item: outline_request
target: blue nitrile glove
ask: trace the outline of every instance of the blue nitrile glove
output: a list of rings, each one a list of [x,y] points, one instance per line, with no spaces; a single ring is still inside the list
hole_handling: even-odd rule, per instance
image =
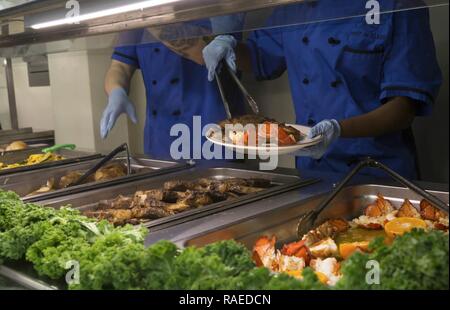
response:
[[[214,17],[210,18],[211,26],[212,30],[214,34],[224,34],[238,32],[242,31],[245,21],[246,13],[239,13],[230,15]]]
[[[222,35],[215,38],[209,45],[204,48],[203,52],[203,56],[206,66],[208,70],[208,79],[211,83],[214,80],[216,72],[222,60],[225,60],[228,65],[233,71],[237,72],[236,61],[236,55],[234,49],[237,44],[237,40],[233,36],[229,35]]]
[[[101,135],[102,139],[105,139],[114,126],[117,120],[121,114],[126,113],[129,117],[133,123],[137,124],[137,117],[135,107],[129,99],[126,91],[122,88],[117,88],[110,92],[107,106],[103,113],[100,127]]]
[[[301,150],[296,153],[297,156],[306,157],[310,157],[314,159],[318,159],[322,158],[327,151],[331,144],[335,142],[341,135],[341,127],[338,121],[333,119],[334,120],[325,120],[321,122],[312,128],[308,138],[312,139],[320,135],[323,135],[323,141],[318,144]]]

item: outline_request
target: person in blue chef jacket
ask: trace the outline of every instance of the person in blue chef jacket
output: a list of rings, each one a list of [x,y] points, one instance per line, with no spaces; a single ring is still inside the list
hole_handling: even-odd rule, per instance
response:
[[[229,35],[218,36],[203,51],[204,61],[209,71],[209,80],[214,79],[213,74],[222,58],[232,62],[237,58],[237,68],[252,73],[260,80],[277,79],[287,70],[298,123],[313,127],[311,136],[324,135],[323,144],[298,152],[297,165],[299,169],[310,169],[345,173],[349,171],[350,163],[368,156],[383,162],[404,176],[413,179],[418,177],[416,153],[411,129],[411,124],[416,116],[428,115],[431,111],[442,82],[441,72],[437,62],[427,9],[404,10],[393,13],[381,14],[379,24],[369,24],[366,20],[366,1],[344,0],[319,0],[277,8],[267,22],[267,28],[253,32],[246,43],[239,43]],[[393,12],[400,1],[380,0],[381,12]],[[236,21],[227,17],[218,17],[212,21],[232,26]],[[342,16],[359,16],[346,19],[337,19]],[[307,23],[315,20],[330,20],[325,22]],[[366,170],[370,174],[378,175],[377,171]],[[279,25],[296,25],[286,27]]]
[[[217,85],[207,82],[207,71],[205,67],[183,57],[184,53],[200,45],[202,50],[206,45],[202,38],[193,38],[185,39],[184,35],[189,36],[188,32],[184,34],[179,32],[189,30],[198,37],[199,31],[207,31],[211,27],[209,21],[201,21],[194,23],[163,27],[161,32],[156,35],[147,29],[126,33],[124,41],[120,47],[116,47],[112,56],[112,62],[105,79],[105,89],[108,95],[108,103],[101,120],[100,129],[102,139],[106,138],[121,114],[127,114],[133,123],[137,123],[137,118],[135,106],[129,99],[130,82],[136,70],[140,68],[144,80],[147,100],[144,139],[145,154],[158,159],[172,159],[170,152],[171,144],[178,137],[170,137],[170,131],[172,126],[179,123],[188,125],[191,130],[193,126],[193,116],[202,116],[202,126],[212,123],[216,123],[226,118],[225,111]],[[145,43],[155,42],[155,38],[159,40],[168,40],[163,43]],[[193,152],[191,140],[191,157]],[[212,29],[217,32],[221,29]]]

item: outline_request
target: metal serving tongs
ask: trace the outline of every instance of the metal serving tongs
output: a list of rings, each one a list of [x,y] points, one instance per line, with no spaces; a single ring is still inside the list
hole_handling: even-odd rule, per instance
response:
[[[255,100],[249,93],[235,73],[228,65],[225,61],[221,65],[226,68],[228,72],[236,83],[243,94],[247,102],[252,110],[254,114],[259,114],[259,108]],[[225,109],[228,119],[231,119],[232,117],[230,109],[230,106],[226,97],[223,85],[218,72],[216,70],[215,76],[218,86],[219,90]]]
[[[76,145],[74,144],[57,144],[59,145],[54,145],[54,146],[42,149],[42,152],[45,153],[52,153],[65,149],[70,150],[74,150],[76,149]]]
[[[106,156],[98,163],[90,169],[82,176],[76,181],[67,185],[66,188],[68,187],[77,186],[83,184],[89,177],[95,173],[102,167],[115,157],[118,154],[122,152],[126,151],[127,155],[127,175],[131,175],[132,171],[131,164],[131,158],[129,150],[128,145],[129,144],[125,143],[115,149]]]
[[[370,158],[367,158],[359,163],[344,179],[334,190],[329,196],[328,195],[319,206],[319,207],[302,215],[297,226],[297,235],[300,240],[303,236],[315,227],[316,221],[319,215],[329,206],[331,202],[348,183],[360,170],[366,167],[375,168],[379,168],[389,175],[398,182],[421,196],[442,211],[448,214],[449,212],[449,205],[410,181],[404,178],[383,164]]]
[[[52,157],[51,155],[61,150],[74,150],[76,149],[76,145],[74,144],[57,144],[59,145],[54,145],[54,146],[42,149],[41,151],[44,155],[40,160],[32,164],[34,164],[34,165],[38,164],[42,164],[45,163],[51,159]]]

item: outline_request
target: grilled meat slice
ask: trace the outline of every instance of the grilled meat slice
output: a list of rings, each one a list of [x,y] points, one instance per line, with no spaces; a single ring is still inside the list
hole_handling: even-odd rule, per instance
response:
[[[162,200],[163,196],[163,191],[159,190],[151,190],[149,191],[140,191],[136,192],[133,198],[133,205],[135,206],[139,206],[145,204],[145,202],[149,197],[158,200]]]
[[[209,191],[208,193],[210,196],[213,202],[216,203],[225,201],[231,198],[236,198],[235,196],[231,196],[231,195],[227,193],[223,193],[216,191]]]
[[[212,191],[224,194],[234,194],[238,196],[240,196],[263,191],[264,189],[242,185],[230,183],[218,183],[211,186],[210,189]]]
[[[196,194],[194,194],[186,200],[189,201],[193,201],[194,205],[194,207],[199,207],[209,205],[214,203],[214,201],[209,192],[201,193],[197,192],[193,192]]]
[[[183,196],[181,192],[167,191],[156,189],[155,190],[143,191],[136,192],[134,196],[134,201],[136,205],[144,204],[146,199],[152,199],[157,200],[168,203],[175,203]]]
[[[112,217],[112,221],[111,221],[114,225],[119,226],[125,225],[130,222],[130,221],[135,219],[134,215],[132,210],[128,209],[128,210],[121,209],[119,210],[110,210],[109,213],[110,211]]]
[[[165,217],[188,210],[193,209],[236,198],[243,195],[261,191],[272,185],[269,180],[259,179],[251,179],[233,178],[222,180],[209,179],[205,178],[193,182],[178,180],[164,183],[164,188],[145,191],[138,191],[132,197],[120,196],[115,199],[99,201],[96,211],[85,213],[100,219],[106,219],[117,225],[129,223],[139,223],[143,219],[153,219]],[[257,185],[262,187],[255,187]]]
[[[164,184],[164,190],[169,191],[183,192],[185,191],[194,189],[195,185],[191,182],[179,180],[175,180],[177,181],[169,181]]]
[[[98,220],[107,220],[113,224],[117,226],[126,225],[129,221],[134,219],[133,212],[132,210],[128,210],[122,209],[116,210],[108,209],[110,210],[89,211],[83,212],[84,215],[88,217],[95,218]]]
[[[213,191],[217,191],[223,193],[231,192],[242,195],[261,191],[266,188],[271,188],[272,184],[270,180],[262,179],[249,179],[234,178],[230,179],[211,181],[208,185],[208,190]]]
[[[212,191],[216,191],[222,193],[224,193],[231,192],[231,188],[237,186],[245,186],[246,184],[244,180],[242,179],[228,179],[224,180],[220,180],[222,181],[217,180],[209,184],[208,190]]]
[[[175,214],[162,208],[154,207],[145,207],[141,208],[137,207],[132,209],[132,213],[134,218],[139,219],[150,219],[148,220],[163,218]]]
[[[84,183],[85,184],[95,182],[111,180],[126,175],[127,171],[126,167],[120,163],[112,163],[98,170],[94,175],[89,177]],[[83,175],[83,171],[71,171],[65,175],[60,178],[57,187],[55,183],[54,178],[51,179],[52,187],[49,187],[50,179],[47,184],[37,191],[29,194],[28,196],[32,196],[39,193],[44,193],[59,189],[63,189],[68,187],[72,184],[79,180]]]
[[[267,179],[257,178],[249,178],[251,179],[246,179],[246,186],[252,187],[263,188],[269,188],[273,186],[272,182],[271,181]]]
[[[219,181],[220,183],[225,184],[229,186],[246,186],[248,185],[248,181],[246,179],[240,178],[229,178],[231,179],[227,179]]]
[[[127,168],[124,164],[115,162],[116,163],[111,163],[103,167],[96,172],[94,176],[94,181],[98,182],[103,181],[111,180],[120,177],[126,176],[127,174]]]
[[[62,189],[63,188],[65,188],[79,180],[83,174],[82,172],[78,171],[72,171],[67,174],[60,179],[58,187]]]
[[[230,187],[229,190],[230,191],[239,195],[246,195],[260,192],[264,190],[264,189],[254,187],[242,186],[238,185],[234,185]]]
[[[97,210],[106,210],[111,209],[115,210],[124,209],[130,209],[133,205],[133,198],[121,195],[116,198],[111,200],[103,200],[98,203]]]
[[[131,220],[127,220],[125,224],[121,225],[115,225],[117,226],[121,226],[129,224],[132,225],[139,225],[143,223],[138,219],[129,219]]]
[[[196,183],[201,187],[206,188],[204,189],[208,188],[214,184],[217,183],[217,180],[212,179],[208,178],[202,178],[196,181]]]
[[[153,204],[149,202],[147,206],[139,207],[135,207],[131,209],[108,209],[104,210],[88,211],[82,213],[89,217],[95,218],[99,220],[107,220],[117,226],[128,224],[139,224],[143,220],[149,220],[163,218],[174,214],[174,213],[161,207],[156,206],[152,206]]]
[[[162,201],[155,199],[151,197],[147,197],[146,199],[138,200],[134,200],[133,203],[132,208],[140,207],[141,208],[157,208],[161,209],[166,207],[168,204]]]
[[[210,183],[212,184],[208,187],[209,191],[212,191],[224,194],[231,191],[229,190],[230,186],[230,185],[224,182],[213,182],[215,183]]]
[[[180,192],[170,191],[164,191],[163,194],[161,201],[163,201],[167,203],[175,203],[180,199],[184,197],[184,193]]]
[[[198,185],[202,187],[203,188],[199,191],[204,191],[209,193],[210,196],[215,203],[225,201],[231,198],[237,198],[240,196],[229,191],[229,184],[225,184],[223,183],[227,181],[222,181],[203,178],[205,179],[202,179],[198,180]]]
[[[217,201],[217,198],[223,199],[224,197],[219,193],[214,194],[213,196],[210,192],[188,191],[187,190],[185,199],[180,199],[177,203],[166,205],[165,210],[177,213],[185,211],[189,209],[193,209],[212,204],[220,201]],[[222,201],[224,200],[219,200]]]
[[[160,208],[152,207],[147,207],[141,208],[137,207],[132,209],[123,209],[113,210],[113,209],[94,211],[89,211],[82,213],[86,216],[100,220],[107,220],[117,226],[128,224],[138,225],[143,220],[150,220],[162,218],[175,214],[174,213]]]
[[[209,193],[210,192],[189,191],[187,191],[186,196],[186,197],[180,201],[180,202],[185,204],[193,208],[201,207],[202,206],[209,205],[214,203],[214,201]]]
[[[112,214],[108,211],[110,210],[100,210],[96,211],[86,211],[82,212],[84,216],[86,216],[90,218],[94,218],[100,220],[106,220],[110,221],[112,217]]]
[[[254,179],[233,178],[222,180],[217,180],[204,178],[195,182],[181,181],[172,181],[164,183],[164,189],[167,191],[171,191],[184,192],[189,190],[194,191],[217,191],[223,193],[230,191],[231,187],[241,186],[248,187],[255,187],[259,189],[258,192],[262,188],[268,188],[272,186],[271,180],[252,178]]]
[[[173,214],[175,214],[183,212],[192,208],[191,206],[186,203],[186,202],[183,201],[175,204],[170,204],[165,207],[164,210]]]
[[[55,180],[54,178],[50,178],[47,182],[46,185],[43,186],[37,190],[27,195],[26,197],[28,197],[45,193],[51,192],[55,190],[56,190],[55,184]]]

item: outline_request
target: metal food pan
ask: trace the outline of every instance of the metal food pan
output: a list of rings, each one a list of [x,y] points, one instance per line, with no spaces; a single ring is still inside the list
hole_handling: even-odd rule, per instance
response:
[[[18,129],[4,130],[0,130],[0,137],[2,137],[21,134],[27,133],[31,133],[33,132],[32,128],[21,128],[23,129]]]
[[[32,202],[39,201],[84,191],[91,190],[94,186],[99,187],[105,187],[112,184],[116,184],[138,179],[146,178],[187,168],[189,165],[176,162],[154,160],[140,157],[133,157],[131,160],[132,175],[122,177],[107,181],[85,184],[42,194],[26,197],[23,201]],[[44,170],[30,171],[18,174],[4,176],[0,176],[0,187],[4,190],[10,190],[16,192],[19,196],[24,197],[46,184],[49,179],[53,178],[58,182],[60,178],[66,175],[70,172],[78,171],[85,172],[97,164],[102,159],[95,159],[77,163],[49,168]],[[122,163],[127,166],[127,158],[119,156],[112,161]]]
[[[36,290],[58,290],[65,289],[68,287],[63,283],[52,281],[48,279],[42,280],[34,269],[30,263],[22,262],[15,263],[9,263],[4,265],[0,265],[0,276],[10,280],[25,289]]]
[[[317,207],[326,195],[321,195],[286,206],[239,222],[226,224],[221,227],[204,232],[182,240],[172,240],[183,246],[195,246],[200,247],[217,241],[234,239],[251,249],[258,238],[264,235],[276,235],[280,243],[286,243],[296,239],[296,227],[300,215]],[[407,197],[417,208],[422,198],[408,189],[397,187],[378,185],[359,185],[346,188],[336,197],[331,206],[323,215],[321,219],[341,217],[351,219],[361,215],[366,206],[372,203],[377,199],[377,195],[381,194],[389,199],[397,208]],[[0,274],[28,288],[35,289],[64,289],[65,285],[58,283],[46,283],[39,279],[36,273],[29,264],[19,263],[0,267]],[[429,191],[445,202],[449,201],[449,192]],[[226,170],[220,177],[229,177],[230,173]]]
[[[39,145],[39,146],[42,145],[51,146],[55,145],[55,137],[52,135],[48,135],[50,136],[45,136],[32,138],[21,140],[24,141],[30,147],[28,148],[33,148]]]
[[[15,131],[7,131],[7,133],[0,134],[0,149],[5,150],[9,144],[15,141],[22,141],[26,143],[28,147],[24,150],[8,151],[4,151],[0,153],[0,157],[6,154],[19,154],[24,151],[32,149],[43,148],[48,147],[55,144],[55,139],[53,131],[38,133],[27,132],[19,133]],[[22,130],[26,131],[29,129],[24,129]]]
[[[318,196],[305,201],[284,207],[250,218],[238,223],[234,223],[220,228],[210,230],[184,240],[177,240],[178,243],[186,247],[191,246],[196,246],[200,247],[217,241],[233,239],[245,245],[247,248],[252,249],[257,239],[263,236],[277,236],[277,241],[281,244],[285,244],[297,240],[297,226],[300,216],[306,212],[315,209],[326,196]],[[382,195],[387,199],[391,201],[395,207],[399,208],[406,198],[410,200],[413,205],[418,208],[422,198],[412,191],[406,188],[377,185],[359,185],[345,188],[332,202],[319,218],[318,223],[325,220],[335,218],[343,218],[350,220],[360,216],[368,205],[376,201],[378,193]],[[449,192],[430,192],[445,202],[449,202]]]
[[[62,149],[53,153],[63,156],[65,159],[63,160],[33,165],[15,168],[10,169],[0,170],[0,176],[9,175],[24,172],[40,169],[53,167],[73,163],[82,162],[88,160],[97,159],[103,156],[100,154],[91,153],[76,151]],[[25,161],[30,155],[37,154],[41,153],[41,149],[29,149],[22,151],[18,152],[6,153],[0,156],[0,162],[7,164],[19,163]]]
[[[49,140],[47,141],[39,141],[31,143],[27,143],[28,147],[26,149],[20,150],[10,151],[6,151],[0,152],[0,160],[4,155],[9,154],[21,154],[21,152],[26,152],[30,150],[34,150],[35,153],[40,153],[42,149],[47,148],[53,145],[54,145],[54,140]]]
[[[143,224],[147,227],[156,230],[169,227],[211,214],[228,209],[240,206],[247,203],[262,199],[317,182],[319,180],[305,180],[293,175],[285,175],[281,174],[228,168],[213,168],[209,169],[195,168],[150,179],[139,180],[106,188],[99,189],[39,202],[43,205],[56,208],[63,206],[70,205],[83,211],[90,211],[96,209],[99,201],[113,199],[121,195],[127,196],[132,195],[138,191],[162,188],[166,181],[180,180],[193,181],[202,178],[210,178],[219,180],[230,178],[262,178],[270,180],[274,185],[274,187],[255,194],[251,194],[229,201],[218,203],[188,211],[164,218],[146,222]]]
[[[6,145],[12,143],[10,142],[19,141],[23,141],[27,143],[34,142],[42,140],[54,139],[54,131],[42,131],[44,132],[39,132],[19,133],[3,136],[0,135],[0,145]]]

